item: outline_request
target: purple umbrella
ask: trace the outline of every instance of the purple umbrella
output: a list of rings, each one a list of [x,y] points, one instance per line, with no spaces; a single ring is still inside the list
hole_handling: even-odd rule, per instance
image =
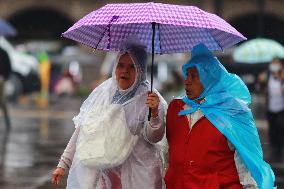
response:
[[[105,50],[119,51],[125,40],[131,36],[136,36],[147,48],[147,52],[152,53],[151,89],[153,84],[153,71],[154,53],[162,54],[167,53],[190,52],[192,48],[199,43],[203,43],[211,50],[222,50],[246,39],[245,37],[229,24],[219,17],[193,6],[185,6],[156,3],[151,2],[149,3],[111,4],[106,5],[99,9],[90,13],[81,19],[65,32],[61,35],[65,37],[87,45],[96,49]]]
[[[242,34],[221,18],[215,15],[202,10],[193,6],[185,6],[155,3],[151,2],[149,3],[111,4],[106,5],[99,9],[90,13],[81,19],[65,32],[61,35],[65,37],[87,45],[97,49],[119,51],[122,43],[130,36],[134,35],[147,46],[147,51],[152,54],[157,53],[161,54],[166,53],[190,52],[192,47],[200,43],[204,43],[210,50],[222,50],[246,39]]]
[[[99,9],[90,13],[81,19],[65,32],[61,35],[65,37],[100,50],[106,50],[119,51],[126,39],[132,36],[137,37],[147,48],[147,52],[152,53],[151,80],[151,92],[153,85],[153,71],[154,53],[162,54],[167,53],[190,52],[193,47],[199,43],[203,43],[211,50],[222,50],[246,39],[242,34],[221,18],[216,15],[207,12],[193,6],[185,6],[155,3],[151,2],[149,3],[111,4],[106,5]]]
[[[97,49],[119,51],[121,45],[129,36],[136,35],[147,47],[147,52],[152,53],[152,35],[154,28],[156,32],[154,38],[154,53],[166,53],[189,52],[193,47],[199,43],[203,43],[211,50],[222,50],[239,42],[246,38],[228,23],[216,15],[206,12],[194,6],[185,6],[156,3],[133,3],[129,4],[108,4],[97,10],[90,13],[81,19],[65,32],[64,31],[63,36],[69,38]]]

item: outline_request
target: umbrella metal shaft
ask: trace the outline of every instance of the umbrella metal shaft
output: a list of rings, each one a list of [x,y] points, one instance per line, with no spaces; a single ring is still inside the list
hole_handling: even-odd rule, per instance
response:
[[[156,23],[154,22],[152,22],[152,32],[153,30],[152,35],[152,54],[151,69],[151,94],[153,90],[153,79],[154,63],[154,51],[155,43],[154,45],[155,41],[155,27]],[[151,114],[151,108],[149,108],[148,122],[149,120],[150,122]]]

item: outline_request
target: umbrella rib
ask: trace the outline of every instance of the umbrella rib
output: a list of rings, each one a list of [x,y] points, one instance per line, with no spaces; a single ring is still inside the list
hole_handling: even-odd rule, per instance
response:
[[[224,50],[217,40],[213,37],[210,31],[208,31],[209,34],[214,40],[223,52],[223,50]],[[214,29],[216,29],[215,27]],[[205,29],[205,31],[206,31],[206,30]]]
[[[106,34],[108,31],[109,36],[108,34],[109,39],[107,48],[110,48],[110,41],[111,43],[110,38],[110,33],[111,23],[116,21],[119,17],[115,15],[114,15],[109,22],[109,23],[106,27],[100,39],[97,44],[95,49],[97,49],[98,46],[103,38]]]
[[[158,27],[159,39],[160,50],[160,54],[162,54],[162,50],[161,39],[161,32],[160,25],[161,24],[157,23]]]
[[[214,40],[223,52],[223,49],[221,45],[219,43],[212,35],[209,30],[208,32],[209,34]],[[203,16],[204,15],[208,18],[206,13],[203,11],[202,12]],[[209,20],[210,24],[214,25],[210,22],[212,21],[209,19]],[[217,29],[215,27],[212,29]],[[204,30],[207,32],[205,28]]]
[[[106,27],[99,40],[97,44],[96,45],[95,49],[98,49],[98,46],[105,35],[107,31],[107,27]]]

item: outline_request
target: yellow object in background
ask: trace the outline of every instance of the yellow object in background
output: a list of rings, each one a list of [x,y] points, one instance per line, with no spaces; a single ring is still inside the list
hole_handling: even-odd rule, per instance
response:
[[[39,61],[39,71],[41,86],[40,94],[38,99],[37,103],[39,107],[44,108],[48,107],[49,97],[49,90],[50,72],[51,66],[48,55],[47,53],[41,53],[38,55]]]

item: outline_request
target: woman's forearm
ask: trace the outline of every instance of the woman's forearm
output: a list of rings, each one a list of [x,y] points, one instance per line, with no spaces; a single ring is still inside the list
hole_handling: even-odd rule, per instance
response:
[[[77,127],[72,135],[72,136],[69,141],[61,157],[57,166],[58,167],[60,167],[66,169],[70,168],[75,152],[76,148],[76,144],[80,129],[80,127]]]
[[[158,142],[163,138],[165,131],[165,125],[163,121],[159,117],[153,118],[151,118],[151,119],[148,123],[145,129],[145,133],[146,137],[149,142],[154,143]]]

